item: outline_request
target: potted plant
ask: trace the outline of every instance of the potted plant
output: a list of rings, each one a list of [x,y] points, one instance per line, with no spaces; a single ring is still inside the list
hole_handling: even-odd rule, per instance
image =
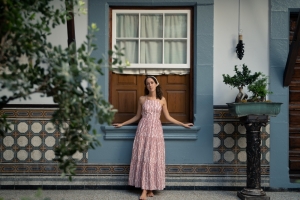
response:
[[[236,97],[235,101],[236,103],[241,102],[247,99],[248,97],[248,95],[247,94],[243,92],[243,88],[246,86],[254,83],[262,73],[260,72],[256,72],[253,74],[250,73],[252,72],[248,69],[247,65],[243,64],[242,71],[239,71],[239,70],[236,64],[234,68],[235,74],[236,75],[231,76],[227,74],[228,75],[223,74],[223,81],[226,85],[230,85],[230,86],[238,89],[239,91],[238,95]]]
[[[247,65],[243,64],[242,71],[238,70],[237,66],[234,67],[235,75],[232,76],[223,74],[223,82],[226,84],[239,89],[239,92],[237,96],[234,103],[227,103],[230,113],[234,115],[239,117],[253,114],[254,115],[265,115],[276,116],[280,111],[280,107],[282,103],[275,103],[270,101],[266,101],[266,95],[272,93],[268,89],[268,82],[267,76],[260,72],[256,72],[252,74],[250,70],[248,69]],[[254,94],[247,101],[248,95],[243,92],[243,88],[248,85],[248,90]]]

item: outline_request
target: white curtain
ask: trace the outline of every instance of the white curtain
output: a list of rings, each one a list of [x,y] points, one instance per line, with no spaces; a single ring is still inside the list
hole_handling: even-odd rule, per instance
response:
[[[139,15],[137,14],[117,14],[117,22],[116,26],[117,38],[118,38],[116,44],[119,48],[125,48],[125,56],[121,57],[123,63],[125,63],[125,58],[131,63],[138,63],[138,41],[139,33],[138,35],[139,28],[138,30],[139,19]]]
[[[175,14],[156,14],[141,14],[140,21],[140,36],[139,33],[139,18],[138,14],[117,14],[117,45],[121,48],[125,48],[125,58],[131,63],[162,64],[183,64],[187,62],[187,14]],[[123,73],[132,74],[147,74],[147,71],[152,74],[185,74],[189,73],[189,69],[138,69],[131,69],[129,67],[123,71]],[[139,48],[139,38],[140,40],[140,51]]]
[[[165,38],[172,38],[176,39],[187,38],[187,15],[185,14],[166,14],[165,17]],[[185,40],[166,40],[165,43],[165,49],[164,56],[166,65],[167,64],[183,64],[187,62],[187,54],[186,56],[187,48],[187,41]]]

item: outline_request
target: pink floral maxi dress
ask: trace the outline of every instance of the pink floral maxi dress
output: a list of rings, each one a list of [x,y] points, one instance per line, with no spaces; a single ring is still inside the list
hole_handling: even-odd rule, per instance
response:
[[[141,188],[147,190],[163,190],[165,187],[165,146],[163,134],[162,125],[160,120],[160,116],[162,108],[161,103],[157,100],[151,100],[147,99],[142,106],[142,118],[139,123],[137,129],[136,134],[133,145],[131,162],[130,166],[129,181],[129,185]]]

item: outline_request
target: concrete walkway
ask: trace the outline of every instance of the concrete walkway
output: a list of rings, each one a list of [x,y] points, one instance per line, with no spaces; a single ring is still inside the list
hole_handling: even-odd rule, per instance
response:
[[[0,190],[0,200],[20,200],[25,197],[33,197],[30,199],[37,199],[41,200],[47,197],[53,200],[114,200],[133,200],[138,199],[141,191],[139,190],[45,190],[41,191],[43,198],[34,198],[34,194],[38,191],[36,190]],[[210,190],[212,191],[202,190],[166,190],[162,191],[154,191],[155,196],[147,199],[152,200],[240,200],[237,196],[237,191],[218,191]],[[276,192],[266,192],[267,196],[269,196],[271,200],[300,200],[300,192],[292,191]]]

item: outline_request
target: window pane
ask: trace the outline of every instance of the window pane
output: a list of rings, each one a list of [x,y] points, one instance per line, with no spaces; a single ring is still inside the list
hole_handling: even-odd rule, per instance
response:
[[[167,64],[186,64],[187,62],[187,42],[184,40],[167,40],[165,41],[164,56],[164,63]]]
[[[142,14],[141,17],[141,37],[144,38],[162,38],[163,34],[163,15],[161,14]]]
[[[140,63],[158,64],[162,64],[162,47],[163,49],[162,41],[158,41],[150,40],[152,41],[146,40],[148,41],[141,41],[141,46],[140,44],[141,52],[140,59]]]
[[[125,48],[124,54],[126,55],[121,57],[122,62],[126,62],[124,61],[127,60],[131,63],[138,63],[138,42],[137,40],[129,41],[122,40],[118,40],[117,43],[118,48]]]
[[[116,28],[117,36],[118,37],[127,37],[134,38],[138,37],[138,31],[139,15],[137,14],[117,14]]]
[[[165,38],[187,38],[187,15],[185,14],[166,14],[165,17]]]

